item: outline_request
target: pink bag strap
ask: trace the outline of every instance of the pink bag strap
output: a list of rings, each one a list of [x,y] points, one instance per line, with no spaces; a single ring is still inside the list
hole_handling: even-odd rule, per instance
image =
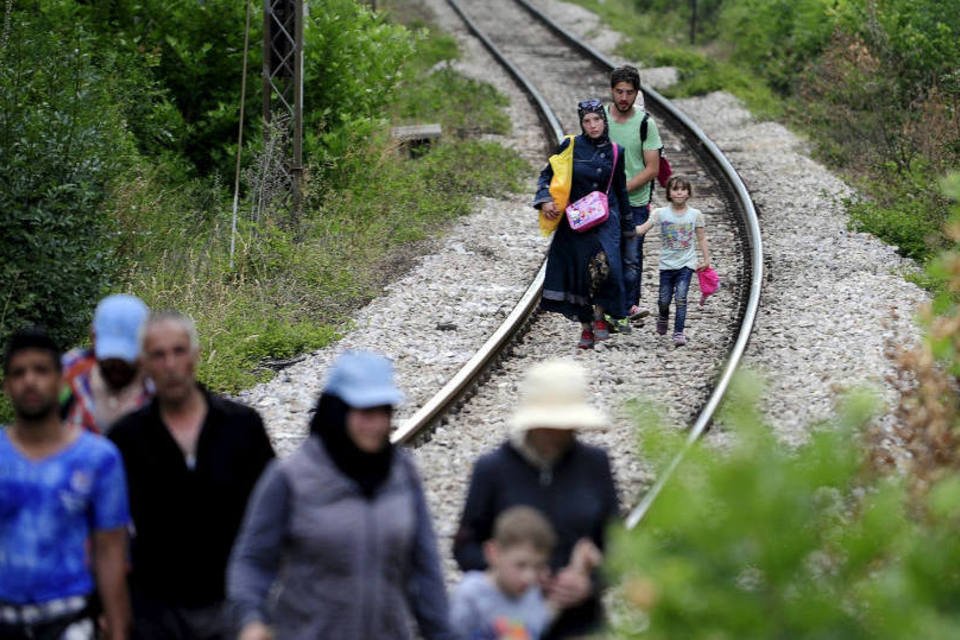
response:
[[[612,181],[615,173],[618,156],[617,144],[611,140],[611,144],[613,148],[613,166],[612,166],[610,178],[608,182],[608,186],[606,192],[608,195],[612,185]]]

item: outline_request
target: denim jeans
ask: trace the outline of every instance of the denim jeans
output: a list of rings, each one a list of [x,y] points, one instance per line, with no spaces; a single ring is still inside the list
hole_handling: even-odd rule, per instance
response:
[[[676,313],[674,328],[674,333],[682,333],[684,329],[687,306],[687,298],[689,286],[694,270],[688,267],[683,267],[675,270],[660,270],[659,296],[658,300],[659,322],[666,324],[669,317],[669,307],[671,298],[675,298],[676,306]]]
[[[623,238],[621,242],[621,252],[622,256],[625,304],[628,311],[631,306],[639,304],[641,292],[641,282],[643,263],[643,248],[644,236],[637,236],[629,238]],[[634,224],[639,225],[647,221],[649,214],[649,205],[644,205],[637,207],[631,206]]]

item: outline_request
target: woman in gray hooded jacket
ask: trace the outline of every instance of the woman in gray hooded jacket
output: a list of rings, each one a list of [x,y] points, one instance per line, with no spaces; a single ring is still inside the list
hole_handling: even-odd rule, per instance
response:
[[[227,576],[228,596],[242,640],[344,638],[377,640],[411,638],[413,618],[426,640],[451,638],[447,620],[447,601],[434,532],[418,475],[409,454],[389,443],[392,410],[404,397],[394,383],[392,366],[386,358],[372,353],[347,352],[335,362],[311,422],[311,434],[295,453],[270,465],[256,487],[232,554]]]

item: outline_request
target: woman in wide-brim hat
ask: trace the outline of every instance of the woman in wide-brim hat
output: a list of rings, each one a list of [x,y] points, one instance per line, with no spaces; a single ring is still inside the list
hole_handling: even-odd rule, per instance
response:
[[[609,459],[603,449],[583,443],[577,437],[577,431],[604,427],[607,423],[606,414],[589,404],[587,374],[577,363],[564,360],[553,360],[534,365],[524,379],[519,406],[510,419],[511,432],[508,441],[483,456],[475,463],[459,528],[454,541],[454,554],[461,570],[481,570],[486,567],[481,545],[491,536],[493,523],[499,513],[513,506],[524,505],[541,510],[557,532],[558,542],[550,562],[554,574],[547,588],[554,600],[560,602],[564,608],[545,638],[560,638],[576,636],[595,631],[603,622],[597,582],[566,568],[576,542],[586,537],[602,551],[607,524],[619,514],[618,499]]]
[[[450,638],[446,595],[434,533],[421,484],[410,455],[389,443],[392,410],[404,397],[394,382],[392,365],[385,357],[373,353],[346,352],[334,364],[310,424],[311,434],[297,451],[268,468],[256,487],[232,555],[228,572],[228,593],[242,640],[342,638],[397,640],[411,637],[412,617],[416,619],[421,636],[429,640]]]

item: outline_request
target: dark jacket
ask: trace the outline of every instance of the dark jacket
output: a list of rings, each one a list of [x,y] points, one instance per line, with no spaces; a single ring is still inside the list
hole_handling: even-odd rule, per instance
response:
[[[570,202],[574,202],[592,191],[603,191],[611,184],[608,196],[609,216],[606,222],[584,232],[576,232],[571,229],[565,215],[562,215],[549,249],[541,305],[544,310],[561,313],[572,319],[588,322],[593,319],[593,304],[602,306],[606,314],[619,318],[626,316],[626,309],[620,248],[621,238],[636,234],[627,192],[623,148],[618,146],[616,167],[613,163],[613,143],[596,146],[580,135],[575,138]],[[551,200],[549,188],[554,173],[548,162],[540,174],[534,201],[535,207]],[[569,138],[560,144],[558,152],[568,146]]]
[[[411,615],[416,618],[422,636],[428,640],[449,638],[447,601],[434,532],[421,485],[409,454],[397,448],[386,480],[368,499],[357,484],[338,470],[318,437],[309,437],[294,454],[270,466],[258,485],[232,555],[228,575],[228,588],[232,611],[238,627],[256,619],[271,624],[278,640],[337,638],[360,640],[400,640],[410,637]]]
[[[635,227],[629,203],[629,195],[626,188],[625,151],[621,145],[617,145],[617,167],[612,167],[613,152],[612,143],[596,146],[589,141],[582,135],[577,135],[574,141],[572,181],[569,202],[573,203],[593,191],[606,191],[609,183],[608,200],[610,205],[611,215],[609,222],[615,222],[624,235],[634,235]],[[553,200],[549,190],[553,174],[552,165],[548,162],[539,175],[533,204],[536,208],[543,203]],[[555,153],[559,154],[570,145],[570,138],[565,138],[559,145]],[[611,180],[611,169],[615,172]]]
[[[618,500],[609,460],[604,450],[574,440],[574,445],[548,470],[540,469],[529,461],[509,442],[480,458],[475,464],[459,529],[454,542],[454,555],[462,571],[479,570],[486,567],[481,544],[492,536],[493,522],[499,513],[512,506],[524,505],[539,509],[552,524],[557,534],[557,543],[550,565],[555,570],[566,566],[574,545],[580,538],[589,537],[602,551],[605,540],[605,528],[618,514]],[[602,611],[598,596],[581,605],[563,612],[546,637],[557,638],[584,633],[596,628],[601,623]]]
[[[131,511],[135,530],[132,542],[132,588],[169,605],[193,607],[212,604],[224,599],[226,564],[250,494],[263,469],[274,454],[260,416],[252,409],[204,391],[209,408],[198,439],[195,466],[190,469],[180,448],[161,419],[157,400],[117,422],[109,435],[122,454],[127,474]]]

